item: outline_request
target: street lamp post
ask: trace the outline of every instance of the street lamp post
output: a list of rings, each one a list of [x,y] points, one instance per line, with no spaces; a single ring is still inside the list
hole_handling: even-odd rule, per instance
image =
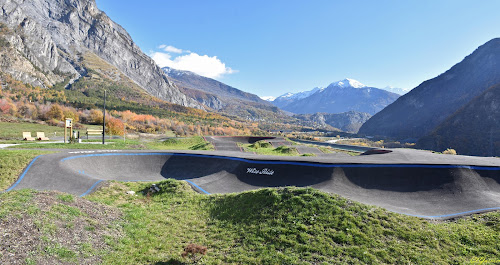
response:
[[[105,124],[106,108],[106,90],[104,90],[104,99],[103,116],[103,125],[102,132],[103,130],[102,135],[102,143],[104,146],[105,142]]]

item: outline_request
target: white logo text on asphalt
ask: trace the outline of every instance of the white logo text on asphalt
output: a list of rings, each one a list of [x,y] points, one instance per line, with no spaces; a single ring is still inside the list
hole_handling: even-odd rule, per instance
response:
[[[247,168],[247,173],[263,175],[273,175],[274,173],[274,171],[270,169],[266,168],[260,170],[256,168]]]

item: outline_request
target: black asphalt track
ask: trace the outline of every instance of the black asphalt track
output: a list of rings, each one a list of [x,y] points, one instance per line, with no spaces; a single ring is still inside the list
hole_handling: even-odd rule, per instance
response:
[[[290,142],[281,137],[262,137],[230,136],[227,137],[223,136],[206,136],[205,140],[213,144],[216,150],[221,151],[239,151],[244,152],[243,148],[239,147],[238,144],[252,144],[258,141],[263,140],[268,141],[275,148],[282,146],[287,146],[296,148],[300,154],[306,154],[306,153],[318,155],[329,155],[325,154],[315,147],[303,145],[294,145]]]
[[[309,186],[324,191],[338,194],[359,202],[382,207],[395,212],[434,219],[446,219],[468,214],[500,209],[500,159],[436,154],[424,151],[404,149],[393,149],[392,153],[356,156],[339,155],[310,157],[286,157],[262,156],[236,151],[164,151],[160,152],[109,150],[77,150],[39,156],[28,167],[11,189],[31,188],[41,190],[57,190],[83,196],[93,191],[105,180],[138,181],[153,181],[171,178],[186,180],[199,191],[209,193],[223,193],[236,192],[266,187],[298,186],[302,187]]]

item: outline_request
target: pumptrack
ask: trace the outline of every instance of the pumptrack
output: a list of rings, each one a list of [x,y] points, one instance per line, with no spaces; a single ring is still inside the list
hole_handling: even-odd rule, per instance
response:
[[[389,153],[355,156],[337,155],[310,157],[289,157],[263,156],[233,151],[163,151],[159,152],[110,150],[98,151],[68,151],[40,156],[33,160],[15,184],[7,190],[27,188],[42,190],[56,190],[82,196],[92,192],[105,180],[136,181],[154,181],[170,178],[188,181],[194,188],[203,193],[227,193],[238,192],[265,187],[280,187],[287,186],[312,187],[326,192],[335,193],[356,201],[385,208],[394,212],[431,219],[448,219],[470,214],[491,211],[500,209],[500,159],[433,154],[429,152],[414,150],[394,149]]]

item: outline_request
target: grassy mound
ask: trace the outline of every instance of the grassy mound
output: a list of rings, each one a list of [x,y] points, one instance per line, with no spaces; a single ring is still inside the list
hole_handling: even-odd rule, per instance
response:
[[[193,261],[181,256],[185,247],[192,243],[208,248],[206,255],[197,254],[195,259],[204,264],[234,263],[243,264],[332,264],[343,263],[434,264],[456,264],[469,262],[475,259],[495,260],[500,254],[500,213],[495,212],[458,220],[438,223],[388,212],[382,209],[367,206],[309,188],[262,189],[243,193],[206,196],[193,192],[185,182],[167,180],[157,184],[163,191],[153,194],[143,194],[151,183],[124,183],[112,182],[110,186],[88,196],[92,201],[99,201],[122,210],[126,221],[124,228],[125,237],[113,246],[114,251],[104,257],[105,263],[147,263],[164,262],[175,264]],[[137,196],[125,194],[127,190],[138,191]]]
[[[249,152],[264,155],[290,156],[296,156],[300,155],[296,148],[287,146],[282,146],[275,148],[268,142],[264,141],[259,141],[253,144],[240,144],[241,148],[242,146],[246,152]]]
[[[267,141],[263,140],[259,140],[261,141],[258,141],[250,145],[251,148],[259,149],[260,148],[271,148],[273,147],[271,143]]]
[[[296,148],[283,145],[284,146],[280,146],[274,149],[275,152],[288,155],[298,155],[299,153]]]
[[[150,147],[157,149],[161,149],[184,150],[214,150],[213,145],[203,139],[203,137],[197,136],[186,138],[170,138],[166,140],[159,144]]]

